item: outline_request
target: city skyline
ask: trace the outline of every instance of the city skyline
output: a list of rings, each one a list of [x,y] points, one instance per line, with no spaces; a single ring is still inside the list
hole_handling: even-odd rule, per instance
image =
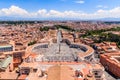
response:
[[[68,0],[35,0],[1,0],[0,3],[0,19],[4,18],[5,19],[10,19],[10,18],[14,20],[15,19],[29,19],[46,20],[65,20],[91,20],[107,18],[120,18],[120,1],[118,0],[105,0],[107,1],[101,0]]]

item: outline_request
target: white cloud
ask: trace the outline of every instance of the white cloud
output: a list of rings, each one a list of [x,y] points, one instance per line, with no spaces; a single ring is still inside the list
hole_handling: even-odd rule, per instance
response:
[[[82,4],[86,2],[82,0],[79,0],[74,2],[77,3]]]
[[[108,6],[100,5],[95,6],[98,8],[108,8]]]
[[[37,19],[44,18],[60,18],[71,19],[75,18],[73,19],[91,19],[106,18],[120,18],[120,7],[118,7],[108,10],[100,9],[93,13],[87,13],[79,11],[71,11],[73,10],[69,11],[71,10],[67,11],[63,11],[63,12],[55,10],[49,10],[49,11],[45,9],[41,9],[35,12],[30,12],[17,6],[13,6],[15,5],[11,6],[10,8],[6,8],[0,9],[0,16],[16,17],[27,18],[39,18]]]
[[[20,16],[29,15],[27,11],[21,8],[20,8],[17,6],[12,5],[10,8],[4,8],[0,10],[0,16],[12,16],[10,15],[16,16]]]

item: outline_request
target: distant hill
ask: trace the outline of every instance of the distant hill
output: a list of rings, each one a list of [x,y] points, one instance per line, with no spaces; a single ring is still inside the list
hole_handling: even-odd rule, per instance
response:
[[[3,16],[5,17],[0,17],[0,21],[10,21],[23,20],[31,20],[29,21],[34,20],[51,20],[55,21],[56,20],[60,20],[64,21],[65,20],[69,20],[82,21],[120,21],[120,18],[107,18],[93,19],[82,19],[68,18],[39,18],[41,17],[37,18],[28,18],[14,17],[9,17]]]
[[[100,19],[97,20],[108,21],[120,21],[120,18],[102,18]]]

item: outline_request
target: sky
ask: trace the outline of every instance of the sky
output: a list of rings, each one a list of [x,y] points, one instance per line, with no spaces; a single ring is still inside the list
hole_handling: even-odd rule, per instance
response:
[[[120,0],[0,0],[0,17],[4,17],[17,18],[22,18],[39,19],[72,19],[76,20],[81,19],[79,20],[89,19],[93,19],[110,18],[120,18]]]

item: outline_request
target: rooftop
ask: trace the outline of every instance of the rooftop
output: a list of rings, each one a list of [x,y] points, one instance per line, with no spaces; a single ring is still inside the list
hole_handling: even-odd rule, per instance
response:
[[[74,73],[73,69],[68,66],[57,65],[52,67],[51,66],[48,70],[48,74],[47,72],[48,75],[47,80],[74,80]]]
[[[12,62],[12,58],[13,57],[9,56],[7,58],[3,60],[0,64],[0,68],[4,69],[8,67],[8,65]]]
[[[13,46],[11,45],[0,45],[0,48],[7,48],[8,46],[8,48]]]
[[[13,72],[1,72],[0,75],[0,80],[16,80],[18,75],[19,74],[17,74]]]
[[[115,53],[110,53],[102,54],[101,56],[107,59],[109,62],[114,63],[117,65],[120,65],[117,63],[120,63],[120,52],[113,52]]]

